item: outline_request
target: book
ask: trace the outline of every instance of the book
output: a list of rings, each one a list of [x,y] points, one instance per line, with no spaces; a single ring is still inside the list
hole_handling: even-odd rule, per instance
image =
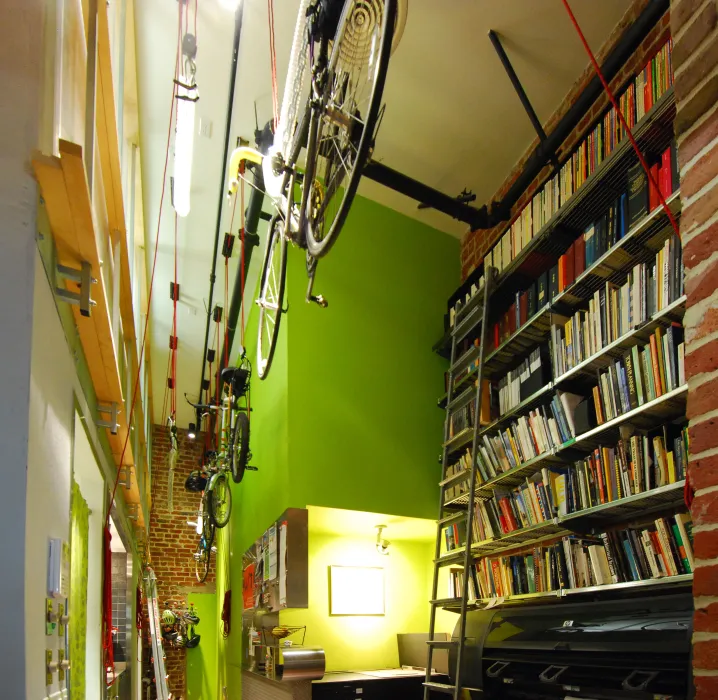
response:
[[[646,174],[641,164],[637,163],[629,167],[628,176],[628,227],[629,229],[636,225],[647,213],[648,209],[648,182]]]

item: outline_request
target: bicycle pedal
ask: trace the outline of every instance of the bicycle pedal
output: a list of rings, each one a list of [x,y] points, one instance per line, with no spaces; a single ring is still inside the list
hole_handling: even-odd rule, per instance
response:
[[[253,471],[258,471],[258,467],[254,466],[249,466],[248,464],[245,468],[246,470]]]
[[[319,305],[319,306],[326,309],[328,305],[328,301],[321,295],[311,295],[309,299],[310,301],[315,303]]]

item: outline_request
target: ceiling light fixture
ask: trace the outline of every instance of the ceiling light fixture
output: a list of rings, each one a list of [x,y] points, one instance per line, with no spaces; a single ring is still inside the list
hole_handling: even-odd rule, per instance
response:
[[[383,524],[375,526],[377,530],[376,548],[378,553],[382,555],[389,555],[389,548],[391,543],[387,540],[382,538],[382,532],[387,526]]]
[[[172,195],[172,202],[178,216],[185,217],[190,213],[190,191],[192,167],[196,103],[199,98],[195,77],[196,69],[195,60],[197,48],[195,36],[187,32],[182,39],[182,51],[184,59],[183,73],[175,80],[177,107]]]
[[[192,440],[196,439],[196,427],[195,423],[189,423],[188,434],[188,438]]]
[[[218,0],[220,6],[227,10],[231,11],[235,11],[240,7],[241,0]]]

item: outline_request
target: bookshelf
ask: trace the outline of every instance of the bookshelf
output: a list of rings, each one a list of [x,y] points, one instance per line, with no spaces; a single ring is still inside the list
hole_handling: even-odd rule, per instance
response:
[[[443,513],[453,513],[438,520],[446,536],[446,550],[434,562],[450,570],[450,596],[431,601],[450,610],[460,607],[465,582],[473,607],[599,594],[634,595],[691,584],[690,529],[683,500],[687,444],[684,431],[687,394],[683,364],[682,321],[687,300],[682,287],[681,252],[666,214],[646,189],[643,215],[636,216],[635,198],[626,194],[628,182],[637,183],[635,155],[627,138],[620,138],[603,157],[602,134],[613,115],[607,113],[593,125],[574,153],[543,184],[503,232],[472,279],[472,293],[450,308],[450,329],[433,349],[446,357],[447,345],[453,341],[447,393],[437,403],[450,416],[470,404],[485,381],[491,382],[492,416],[478,425],[465,426],[444,443]],[[654,60],[664,60],[661,86],[648,103],[640,85],[646,71],[630,82],[621,100],[635,112],[632,132],[642,151],[658,161],[661,191],[673,216],[680,217],[681,205],[672,145],[675,98],[670,82],[670,48],[667,44]],[[493,347],[484,350],[479,343],[485,292],[482,275],[491,268],[498,269],[490,294],[489,328],[495,327]],[[596,156],[590,167],[583,167],[581,181],[559,194],[557,188],[579,153]],[[481,589],[512,590],[511,595],[477,596],[481,564],[501,560],[501,577],[485,571]],[[525,591],[535,585],[527,563],[537,556],[554,590]],[[537,280],[558,264],[562,282],[541,292]],[[475,513],[472,532],[459,531],[461,516],[468,509]],[[571,505],[556,497],[555,484],[561,479],[561,490],[571,482]],[[474,572],[450,568],[465,560],[467,539]],[[642,446],[640,455],[629,451],[636,443]]]

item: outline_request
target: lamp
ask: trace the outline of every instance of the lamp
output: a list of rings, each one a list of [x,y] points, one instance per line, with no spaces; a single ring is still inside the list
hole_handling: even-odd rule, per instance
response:
[[[382,538],[382,532],[387,526],[383,524],[375,526],[377,530],[376,549],[379,554],[384,555],[389,555],[389,548],[391,543],[387,540]]]
[[[196,101],[199,99],[195,77],[196,68],[194,60],[196,53],[196,41],[194,36],[188,33],[183,37],[182,50],[184,57],[184,73],[178,76],[176,82],[176,92],[177,108],[174,159],[172,202],[178,216],[185,217],[190,213],[190,192],[193,152]]]
[[[192,423],[189,423],[188,434],[188,438],[192,440],[196,439],[196,427],[195,423],[190,422]]]

